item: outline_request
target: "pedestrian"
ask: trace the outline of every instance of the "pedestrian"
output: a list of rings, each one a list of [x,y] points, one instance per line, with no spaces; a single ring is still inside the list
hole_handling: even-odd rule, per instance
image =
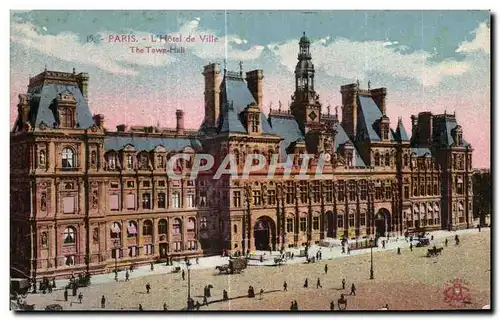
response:
[[[388,304],[386,304],[385,307],[386,310],[389,310]]]
[[[102,295],[101,302],[101,308],[105,308],[106,300],[104,295]]]
[[[260,259],[261,264],[263,261],[263,256],[261,254]]]
[[[292,261],[294,258],[294,253],[292,252],[291,257]]]
[[[181,275],[182,276],[182,280],[185,280],[185,272],[183,269]]]
[[[347,252],[349,255],[351,251],[350,247],[348,247]]]
[[[259,293],[260,298],[259,296],[260,300],[262,300],[262,295],[264,292],[264,291],[262,288]]]
[[[435,240],[434,239],[434,236],[432,234],[431,236],[431,241]]]
[[[114,278],[117,283],[118,281],[118,272],[116,269],[115,271],[114,274],[115,272],[115,277]]]
[[[143,311],[142,303],[141,305],[140,303],[138,309],[139,307],[139,311]]]
[[[413,251],[413,245],[414,244],[410,243],[410,251]]]
[[[342,283],[342,289],[345,290],[346,281],[345,278],[343,278]]]
[[[400,255],[401,253],[400,247],[398,247],[397,250],[397,254]]]
[[[445,246],[449,245],[448,244],[448,239],[445,239]]]
[[[64,293],[64,301],[68,301],[68,292],[67,288],[65,288]]]
[[[385,249],[385,247],[386,241],[384,240],[382,240],[382,248]]]
[[[345,254],[345,247],[346,246],[342,245],[342,254]]]
[[[199,265],[199,259],[200,258],[196,257],[196,264]]]
[[[203,305],[208,305],[208,300],[206,295],[204,295],[203,300]]]
[[[287,283],[288,282],[284,281],[283,286],[283,290],[286,291],[287,291]]]
[[[223,301],[227,301],[228,299],[228,295],[226,290],[224,288],[223,293]]]
[[[48,292],[51,293],[52,293],[52,286],[50,285],[48,285]]]
[[[165,302],[163,305],[163,310],[165,311],[169,310],[167,309],[167,305]]]
[[[316,288],[322,288],[320,281],[320,277],[319,279],[318,277],[317,282]]]
[[[52,287],[55,288],[56,288],[55,277],[52,279]]]
[[[83,298],[83,294],[80,292],[78,296],[78,300],[81,305]]]
[[[330,304],[330,310],[333,311],[334,311],[334,305],[335,307],[334,301],[331,301]]]
[[[296,300],[294,300],[294,310],[298,311],[299,309],[298,308],[298,304]]]
[[[326,263],[324,268],[325,274],[327,274],[328,270],[328,266]]]
[[[151,271],[154,271],[154,264],[152,261],[150,264]]]
[[[150,287],[149,281],[146,285],[147,294],[148,293],[150,293],[151,285]]]
[[[350,295],[354,295],[355,297],[356,293],[356,288],[354,284],[354,282],[351,287],[351,291]]]
[[[290,311],[291,309],[291,311],[295,310],[295,306],[294,301],[291,301]]]
[[[306,288],[308,287],[308,280],[306,277],[303,287]]]
[[[129,277],[130,275],[128,270],[127,269],[125,276],[125,281],[129,281]]]

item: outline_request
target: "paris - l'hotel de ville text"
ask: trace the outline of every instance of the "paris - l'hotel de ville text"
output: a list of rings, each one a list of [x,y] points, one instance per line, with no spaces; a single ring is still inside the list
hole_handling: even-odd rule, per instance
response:
[[[11,164],[11,268],[31,277],[53,276],[62,277],[87,270],[93,273],[113,271],[116,256],[119,266],[144,263],[167,257],[181,258],[221,252],[224,248],[229,252],[298,246],[331,238],[403,234],[407,231],[458,228],[472,226],[472,147],[465,140],[454,114],[432,114],[426,111],[412,117],[411,138],[400,119],[391,121],[386,114],[386,88],[363,89],[357,84],[342,85],[342,123],[338,119],[337,111],[323,113],[319,96],[315,91],[315,70],[311,59],[309,39],[304,35],[300,40],[292,103],[285,108],[273,109],[267,115],[262,112],[262,70],[232,72],[223,70],[215,63],[204,66],[205,100],[205,117],[199,130],[184,129],[183,110],[176,111],[177,128],[117,126],[117,131],[107,131],[103,114],[92,115],[87,97],[89,74],[46,71],[30,79],[27,93],[19,95],[18,116],[10,136]],[[246,154],[259,153],[269,159],[271,154],[279,153],[283,163],[286,155],[308,153],[329,159],[322,172],[334,175],[332,180],[312,180],[282,179],[278,173],[269,180],[266,171],[252,173],[249,180],[239,180],[230,176],[215,180],[208,171],[193,180],[174,180],[167,177],[166,166],[169,157],[178,152],[213,154],[218,162],[228,153],[233,153],[242,169]],[[292,175],[299,170],[300,160],[296,156]],[[188,172],[191,162],[180,163]]]

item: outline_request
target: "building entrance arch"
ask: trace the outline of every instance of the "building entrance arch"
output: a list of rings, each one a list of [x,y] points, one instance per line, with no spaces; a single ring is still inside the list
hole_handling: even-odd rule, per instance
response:
[[[386,209],[382,207],[377,213],[375,217],[375,235],[378,239],[378,237],[383,237],[387,236],[387,233],[390,232],[391,220],[390,212]]]
[[[256,250],[276,250],[276,227],[274,221],[270,217],[266,216],[262,216],[257,219],[254,225],[254,234],[255,246]]]

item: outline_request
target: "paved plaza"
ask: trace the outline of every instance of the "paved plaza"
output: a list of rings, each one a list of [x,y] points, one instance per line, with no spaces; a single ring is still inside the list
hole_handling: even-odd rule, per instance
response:
[[[243,274],[229,275],[218,275],[212,264],[223,263],[224,258],[214,257],[203,259],[199,266],[193,265],[191,272],[191,295],[195,301],[203,302],[203,288],[210,283],[213,287],[208,306],[202,306],[199,310],[289,310],[291,300],[297,300],[299,310],[329,310],[331,300],[337,301],[341,293],[346,293],[348,310],[377,310],[388,304],[390,310],[455,309],[479,309],[490,304],[490,232],[488,228],[478,234],[477,229],[460,232],[460,245],[456,246],[453,240],[454,232],[439,232],[434,237],[444,247],[444,236],[449,240],[441,256],[430,258],[426,257],[428,247],[411,249],[401,244],[401,255],[397,254],[395,248],[388,245],[386,250],[375,250],[373,255],[375,279],[369,280],[370,260],[369,249],[340,257],[334,253],[336,249],[322,248],[324,260],[306,265],[302,258],[293,260],[282,266],[249,266]],[[96,276],[90,287],[79,289],[84,294],[81,305],[71,294],[67,303],[63,298],[63,290],[57,290],[50,294],[30,294],[27,298],[27,304],[35,304],[35,309],[43,309],[46,305],[58,303],[66,310],[102,310],[99,303],[103,294],[106,298],[106,310],[137,310],[140,303],[144,310],[162,310],[165,302],[169,310],[180,310],[185,308],[188,291],[187,273],[184,282],[180,273],[161,273],[168,268],[158,266],[149,275],[144,267],[132,273],[130,281],[125,283],[123,273],[119,282],[112,281],[113,275]],[[445,291],[456,278],[469,289],[471,303],[455,303],[451,305],[445,301]],[[249,285],[255,288],[256,298],[247,298],[247,292]],[[356,285],[356,296],[349,296],[351,283]],[[228,291],[229,301],[222,301],[222,293],[224,289]],[[145,285],[151,283],[151,293],[146,293]],[[323,288],[316,288],[316,282],[319,277]],[[342,278],[346,278],[346,289],[342,290]],[[288,283],[288,291],[283,291],[283,281]],[[306,277],[309,283],[308,288],[302,288]],[[259,293],[262,288],[264,292],[261,299]],[[328,274],[323,270],[328,264]]]

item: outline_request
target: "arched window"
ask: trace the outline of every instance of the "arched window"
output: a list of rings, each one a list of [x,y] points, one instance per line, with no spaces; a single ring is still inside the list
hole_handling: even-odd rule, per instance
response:
[[[116,153],[112,151],[106,154],[106,160],[108,169],[113,170],[115,169],[117,164],[117,160]]]
[[[237,234],[237,229],[238,229],[236,224],[234,224],[233,227],[233,233],[236,234]]]
[[[180,208],[181,204],[180,203],[180,195],[178,191],[172,193],[172,207],[175,208]]]
[[[374,160],[375,166],[380,166],[380,155],[378,151],[376,153],[375,151]]]
[[[73,168],[75,164],[74,161],[74,153],[72,149],[70,148],[64,148],[62,151],[62,167],[65,168]]]
[[[181,233],[182,223],[180,219],[176,218],[174,221],[172,226],[173,230],[173,234],[179,234]]]
[[[196,224],[195,219],[190,217],[189,219],[188,217],[187,227],[187,231],[190,232],[194,232],[196,228],[195,229]]]
[[[75,244],[76,242],[76,232],[75,228],[71,227],[67,227],[64,231],[63,236],[63,243],[66,244]]]
[[[121,225],[119,223],[115,222],[114,222],[111,227],[110,234],[110,238],[114,239],[122,237],[121,236]]]
[[[355,221],[355,214],[351,212],[350,214],[349,212],[349,227],[354,227]]]
[[[343,228],[344,225],[343,214],[338,214],[337,217],[337,227],[339,228]]]
[[[127,227],[127,237],[136,237],[137,235],[137,226],[136,222],[132,221],[129,221],[129,223]]]
[[[167,225],[167,221],[165,219],[161,219],[158,223],[158,234],[167,234],[168,230]]]
[[[286,227],[287,233],[291,233],[293,232],[294,218],[293,214],[289,214],[286,220]]]
[[[151,221],[149,220],[145,220],[143,224],[143,236],[152,236],[153,230],[153,226]]]

